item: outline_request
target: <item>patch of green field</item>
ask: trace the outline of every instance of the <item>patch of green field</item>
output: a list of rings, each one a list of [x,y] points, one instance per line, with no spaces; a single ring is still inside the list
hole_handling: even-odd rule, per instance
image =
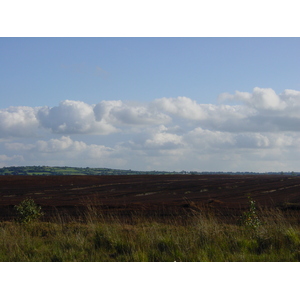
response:
[[[128,175],[151,174],[170,174],[172,173],[154,171],[144,172],[128,170],[122,170],[103,168],[87,168],[65,167],[56,167],[34,166],[30,166],[28,167],[8,167],[0,168],[0,175]]]

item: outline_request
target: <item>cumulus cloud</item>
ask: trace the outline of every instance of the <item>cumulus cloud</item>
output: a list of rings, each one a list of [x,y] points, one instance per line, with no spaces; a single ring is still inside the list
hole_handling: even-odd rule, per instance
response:
[[[248,105],[248,106],[252,107],[256,109],[271,110],[281,110],[285,108],[285,103],[281,100],[280,96],[276,94],[274,90],[270,88],[263,88],[255,87],[252,93],[236,91],[234,95],[228,94],[229,93],[224,93],[219,96],[220,101],[228,100],[232,100],[241,101]]]
[[[247,119],[257,114],[256,110],[247,108],[247,107],[240,105],[233,106],[227,105],[199,104],[186,97],[179,97],[177,98],[163,98],[153,101],[152,105],[166,113],[173,119],[179,118],[183,121],[186,120],[191,127],[200,126],[207,129],[210,129],[226,131],[234,131],[239,130],[241,126],[249,129],[249,125]]]
[[[25,151],[33,149],[35,146],[32,144],[16,143],[5,143],[5,147],[7,150],[16,151]]]
[[[52,108],[46,107],[41,108],[37,113],[37,117],[42,127],[50,129],[53,133],[72,134],[108,134],[117,131],[115,127],[105,121],[101,119],[97,120],[94,113],[94,107],[86,103],[80,101],[66,100],[60,102],[59,106],[53,107]]]
[[[35,164],[97,166],[121,168],[180,170],[184,169],[197,170],[239,170],[262,171],[279,169],[286,170],[296,166],[300,147],[300,91],[286,90],[279,94],[269,88],[254,88],[251,93],[237,91],[233,94],[221,94],[217,104],[202,104],[186,97],[156,99],[149,103],[136,103],[117,100],[104,100],[92,105],[81,101],[65,100],[53,107],[11,107],[0,110],[0,163],[15,164]]]
[[[6,109],[0,109],[0,137],[8,137],[12,136],[21,137],[26,136],[26,137],[35,135],[39,124],[36,118],[36,113],[39,108],[34,108],[23,106],[16,107],[10,107]]]
[[[292,90],[286,90],[281,94],[277,95],[274,90],[267,88],[261,88],[255,87],[252,93],[236,91],[234,95],[224,93],[219,96],[219,104],[199,104],[186,97],[156,99],[152,104],[166,112],[172,117],[179,117],[190,122],[196,126],[211,130],[217,130],[231,132],[266,132],[289,131],[300,131],[300,92]],[[227,105],[223,102],[233,101],[238,104],[232,105]]]
[[[176,98],[162,98],[154,100],[153,105],[155,107],[160,110],[164,111],[173,115],[179,116],[186,119],[197,120],[204,119],[206,116],[204,109],[203,111],[203,106],[196,103],[197,102],[186,97],[178,97]]]
[[[153,111],[144,106],[132,106],[126,104],[121,101],[102,101],[94,106],[80,101],[67,100],[60,102],[59,106],[50,108],[46,107],[40,108],[37,113],[37,117],[42,127],[50,129],[53,133],[68,134],[109,134],[120,131],[122,126],[142,126],[156,124],[166,123],[170,121],[170,117],[157,111]]]
[[[150,111],[145,107],[132,107],[126,106],[124,107],[115,109],[113,112],[114,116],[117,121],[127,125],[152,125],[164,123],[168,123],[169,122],[171,118],[168,116],[157,111],[155,112]]]
[[[170,117],[164,114],[157,110],[153,110],[150,106],[141,106],[139,105],[135,106],[126,104],[121,101],[102,101],[94,107],[95,116],[97,121],[103,120],[103,119],[110,123],[117,125],[131,125],[138,126],[159,124],[164,123],[162,124],[170,122]]]
[[[88,158],[92,158],[96,159],[98,158],[102,158],[113,151],[113,149],[109,147],[102,145],[91,144],[89,145],[84,142],[80,141],[76,141],[72,140],[69,136],[63,136],[58,139],[42,140],[37,141],[31,151],[38,153],[47,154],[65,154],[69,155],[74,158],[74,157],[81,158],[85,156]]]
[[[235,137],[235,146],[239,148],[265,148],[270,146],[270,142],[269,138],[265,135],[263,135],[260,133],[249,133],[245,134],[237,134]]]
[[[12,153],[21,151],[23,156],[26,161],[34,160],[40,162],[37,164],[44,164],[46,163],[40,163],[46,160],[52,163],[49,164],[68,165],[76,165],[83,161],[86,163],[93,164],[109,162],[111,155],[111,160],[113,160],[113,155],[114,149],[102,145],[90,144],[80,141],[73,140],[68,136],[61,136],[63,137],[46,140],[37,140],[34,144],[18,143],[5,143],[5,148]],[[15,155],[10,158],[3,156],[1,161],[7,160],[5,161],[19,159],[19,156]]]
[[[205,150],[212,151],[210,150],[222,149],[230,147],[231,148],[234,144],[235,143],[234,136],[233,134],[224,132],[217,131],[205,130],[199,127],[197,128],[196,128],[184,135],[184,140],[186,144],[195,149],[197,149],[202,152]]]
[[[122,107],[123,102],[119,100],[117,101],[106,101],[104,100],[97,104],[96,104],[93,110],[94,110],[95,117],[98,122],[102,120],[111,121],[115,122],[117,120],[114,120],[112,112],[115,108],[119,108]]]
[[[221,103],[217,104],[201,104],[187,97],[167,98],[156,99],[148,104],[135,104],[118,100],[104,101],[91,105],[81,101],[67,100],[61,101],[58,106],[50,107],[11,107],[0,110],[0,137],[4,138],[11,137],[25,137],[36,136],[46,130],[56,134],[70,135],[74,134],[107,135],[118,132],[131,130],[135,132],[137,128],[146,128],[150,126],[165,125],[179,126],[183,130],[200,127],[204,129],[225,132],[257,132],[300,131],[300,91],[286,90],[282,93],[277,95],[273,89],[254,88],[252,93],[236,91],[234,95],[226,94],[220,95]],[[232,100],[236,101],[234,105],[223,103]]]
[[[145,149],[175,149],[183,146],[182,137],[178,135],[173,133],[169,133],[167,127],[163,126],[159,126],[155,132],[153,132],[149,138],[145,140],[144,145]]]
[[[41,140],[37,141],[35,147],[38,151],[38,152],[51,153],[55,152],[72,151],[81,151],[85,149],[86,148],[86,144],[82,142],[74,141],[69,137],[67,136],[63,136],[59,139],[51,139],[48,141]]]
[[[19,165],[24,163],[25,161],[23,155],[12,155],[12,156],[4,154],[0,154],[0,167],[3,167],[9,165],[14,165],[18,164]]]
[[[0,162],[3,166],[3,162],[14,161],[24,161],[23,156],[19,155],[7,156],[9,155],[0,155]]]

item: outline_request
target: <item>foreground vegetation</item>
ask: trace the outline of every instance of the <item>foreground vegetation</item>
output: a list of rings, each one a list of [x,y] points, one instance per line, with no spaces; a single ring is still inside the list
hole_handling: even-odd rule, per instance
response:
[[[136,214],[126,218],[114,216],[108,216],[92,208],[82,217],[80,222],[58,215],[50,222],[33,221],[29,222],[0,222],[0,261],[70,262],[74,261],[93,262],[101,261],[112,262],[219,262],[227,261],[236,262],[250,261],[254,262],[263,261],[300,261],[300,227],[299,220],[289,221],[280,210],[266,211],[253,211],[253,202],[252,207],[237,220],[236,224],[223,222],[210,213],[191,213],[183,219],[177,216],[159,217],[147,217]]]

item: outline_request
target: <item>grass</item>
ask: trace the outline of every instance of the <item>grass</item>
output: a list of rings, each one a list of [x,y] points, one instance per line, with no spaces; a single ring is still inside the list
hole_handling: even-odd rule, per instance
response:
[[[149,217],[136,214],[127,219],[112,215],[107,216],[91,207],[84,217],[84,221],[79,222],[71,219],[58,216],[51,222],[33,222],[26,224],[20,224],[16,222],[0,222],[0,261],[27,262],[25,261],[44,262],[95,262],[99,261],[112,262],[237,262],[260,262],[276,262],[280,261],[295,262],[300,260],[300,230],[299,219],[292,221],[279,210],[260,210],[256,212],[261,224],[256,227],[251,227],[241,224],[238,219],[236,224],[222,221],[214,215],[207,212],[191,213],[184,220],[177,216],[162,217],[154,216]]]

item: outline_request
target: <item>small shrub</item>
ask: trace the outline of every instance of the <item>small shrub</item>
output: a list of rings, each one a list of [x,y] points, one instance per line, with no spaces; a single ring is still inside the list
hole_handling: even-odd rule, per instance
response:
[[[27,198],[18,205],[14,206],[17,213],[17,222],[27,224],[25,223],[30,223],[31,221],[38,220],[43,214],[41,211],[41,207],[35,203],[33,199],[29,198]]]
[[[241,217],[241,224],[251,229],[257,229],[261,224],[261,222],[256,212],[256,202],[249,196],[248,195],[249,203],[249,210],[245,212],[244,213]]]

